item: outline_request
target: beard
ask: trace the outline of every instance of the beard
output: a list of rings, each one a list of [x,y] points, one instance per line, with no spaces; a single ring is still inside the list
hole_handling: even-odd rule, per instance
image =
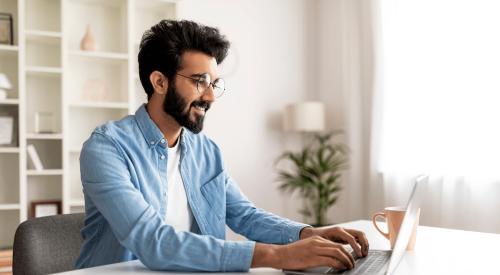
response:
[[[205,109],[205,114],[210,107],[210,103],[201,101],[193,101],[188,109],[184,113],[184,109],[187,107],[187,102],[183,99],[177,91],[175,85],[175,81],[173,81],[171,86],[169,84],[163,105],[164,112],[174,118],[175,121],[195,134],[197,134],[203,130],[204,115],[194,114],[195,120],[193,121],[190,116],[191,108],[197,107],[201,107]]]

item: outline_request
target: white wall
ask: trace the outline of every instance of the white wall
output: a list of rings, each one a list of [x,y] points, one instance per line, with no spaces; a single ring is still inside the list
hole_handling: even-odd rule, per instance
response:
[[[297,150],[300,146],[300,136],[296,134],[283,133],[281,129],[281,114],[286,104],[306,100],[312,100],[317,98],[316,61],[315,46],[316,40],[315,14],[317,1],[301,0],[245,1],[223,0],[182,0],[180,19],[188,19],[208,25],[218,27],[231,41],[233,50],[227,60],[232,64],[237,51],[240,62],[234,74],[225,77],[227,89],[224,95],[214,103],[207,115],[204,132],[219,145],[230,173],[242,190],[256,206],[273,213],[299,222],[303,219],[297,212],[302,203],[296,199],[285,197],[277,191],[276,173],[272,169],[273,160],[286,149]],[[228,239],[240,239],[236,235],[228,233]]]
[[[240,59],[238,71],[227,78],[227,93],[217,101],[208,113],[205,133],[217,142],[221,148],[230,173],[250,200],[263,209],[296,221],[304,221],[297,211],[303,203],[296,197],[288,198],[277,191],[276,175],[272,169],[273,160],[286,149],[298,150],[301,144],[299,135],[281,132],[281,114],[286,104],[306,100],[319,100],[325,103],[327,129],[344,129],[347,133],[338,140],[348,144],[352,150],[350,169],[343,174],[342,181],[344,190],[340,200],[328,213],[329,221],[335,223],[368,218],[380,208],[377,188],[370,186],[370,159],[373,155],[370,143],[372,139],[372,101],[374,54],[371,1],[357,0],[283,0],[263,1],[205,0],[182,0],[181,17],[217,27],[229,38]],[[233,51],[228,60],[234,59]],[[228,238],[238,238],[231,234]]]

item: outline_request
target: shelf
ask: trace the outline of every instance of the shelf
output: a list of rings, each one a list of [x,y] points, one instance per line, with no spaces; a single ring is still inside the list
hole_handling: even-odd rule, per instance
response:
[[[0,153],[19,153],[20,151],[18,147],[0,147]]]
[[[61,74],[62,72],[62,68],[58,67],[54,67],[34,66],[26,66],[26,72],[33,75],[48,76],[56,76],[53,74]]]
[[[18,54],[18,46],[14,45],[0,45],[0,57],[16,57]]]
[[[46,36],[47,37],[62,37],[62,33],[60,32],[47,31],[35,30],[25,30],[25,34],[28,35]]]
[[[77,103],[70,103],[70,106],[73,107],[92,108],[104,108],[123,109],[128,109],[128,103],[114,102],[81,102]]]
[[[61,169],[45,169],[41,171],[31,170],[27,170],[27,175],[31,176],[44,175],[63,175],[63,170]]]
[[[0,204],[0,210],[16,210],[20,209],[20,204]]]
[[[54,45],[60,47],[61,37],[62,37],[61,33],[57,32],[41,31],[26,31],[26,41],[29,43],[33,43],[47,45]]]
[[[0,100],[0,105],[18,105],[19,103],[19,99],[3,99],[5,100]]]
[[[85,202],[84,199],[72,199],[74,200],[69,200],[68,205],[69,203],[70,207],[79,206],[85,206]]]
[[[26,134],[26,138],[29,139],[62,139],[63,137],[63,135],[61,134],[42,134],[28,133],[30,134]]]
[[[121,7],[125,5],[126,5],[126,0],[108,0],[104,1],[100,0],[70,0],[70,2],[77,3],[85,4],[89,5],[93,5],[105,7]],[[143,0],[139,0],[141,1]]]
[[[103,52],[96,51],[96,52],[89,51],[73,50],[68,52],[70,53],[69,54],[73,56],[84,57],[100,58],[113,59],[127,60],[128,58],[128,54],[124,53]]]
[[[19,48],[17,45],[0,45],[0,51],[7,51],[14,52],[18,52]]]
[[[80,147],[73,147],[69,149],[69,152],[72,153],[81,153],[81,149],[83,148]]]
[[[157,12],[162,9],[167,5],[178,3],[180,1],[172,0],[143,0],[139,1],[135,1],[135,7],[140,10],[152,11],[156,11]]]

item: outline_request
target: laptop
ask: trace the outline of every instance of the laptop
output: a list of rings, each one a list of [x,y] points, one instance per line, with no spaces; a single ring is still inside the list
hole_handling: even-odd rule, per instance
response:
[[[339,270],[329,267],[322,266],[318,267],[310,268],[303,270],[283,270],[284,273],[296,275],[317,274],[347,274],[351,275],[364,274],[388,275],[392,274],[403,257],[409,241],[418,210],[424,197],[428,182],[429,175],[423,175],[418,177],[407,205],[406,212],[404,216],[396,242],[393,250],[370,250],[367,256],[359,259],[351,249],[351,253],[356,261],[356,266],[350,270]]]

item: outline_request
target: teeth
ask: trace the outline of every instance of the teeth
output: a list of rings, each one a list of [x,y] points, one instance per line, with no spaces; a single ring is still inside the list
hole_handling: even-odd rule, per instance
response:
[[[205,109],[201,107],[197,106],[194,107],[199,110],[200,110],[204,113],[205,113]]]

